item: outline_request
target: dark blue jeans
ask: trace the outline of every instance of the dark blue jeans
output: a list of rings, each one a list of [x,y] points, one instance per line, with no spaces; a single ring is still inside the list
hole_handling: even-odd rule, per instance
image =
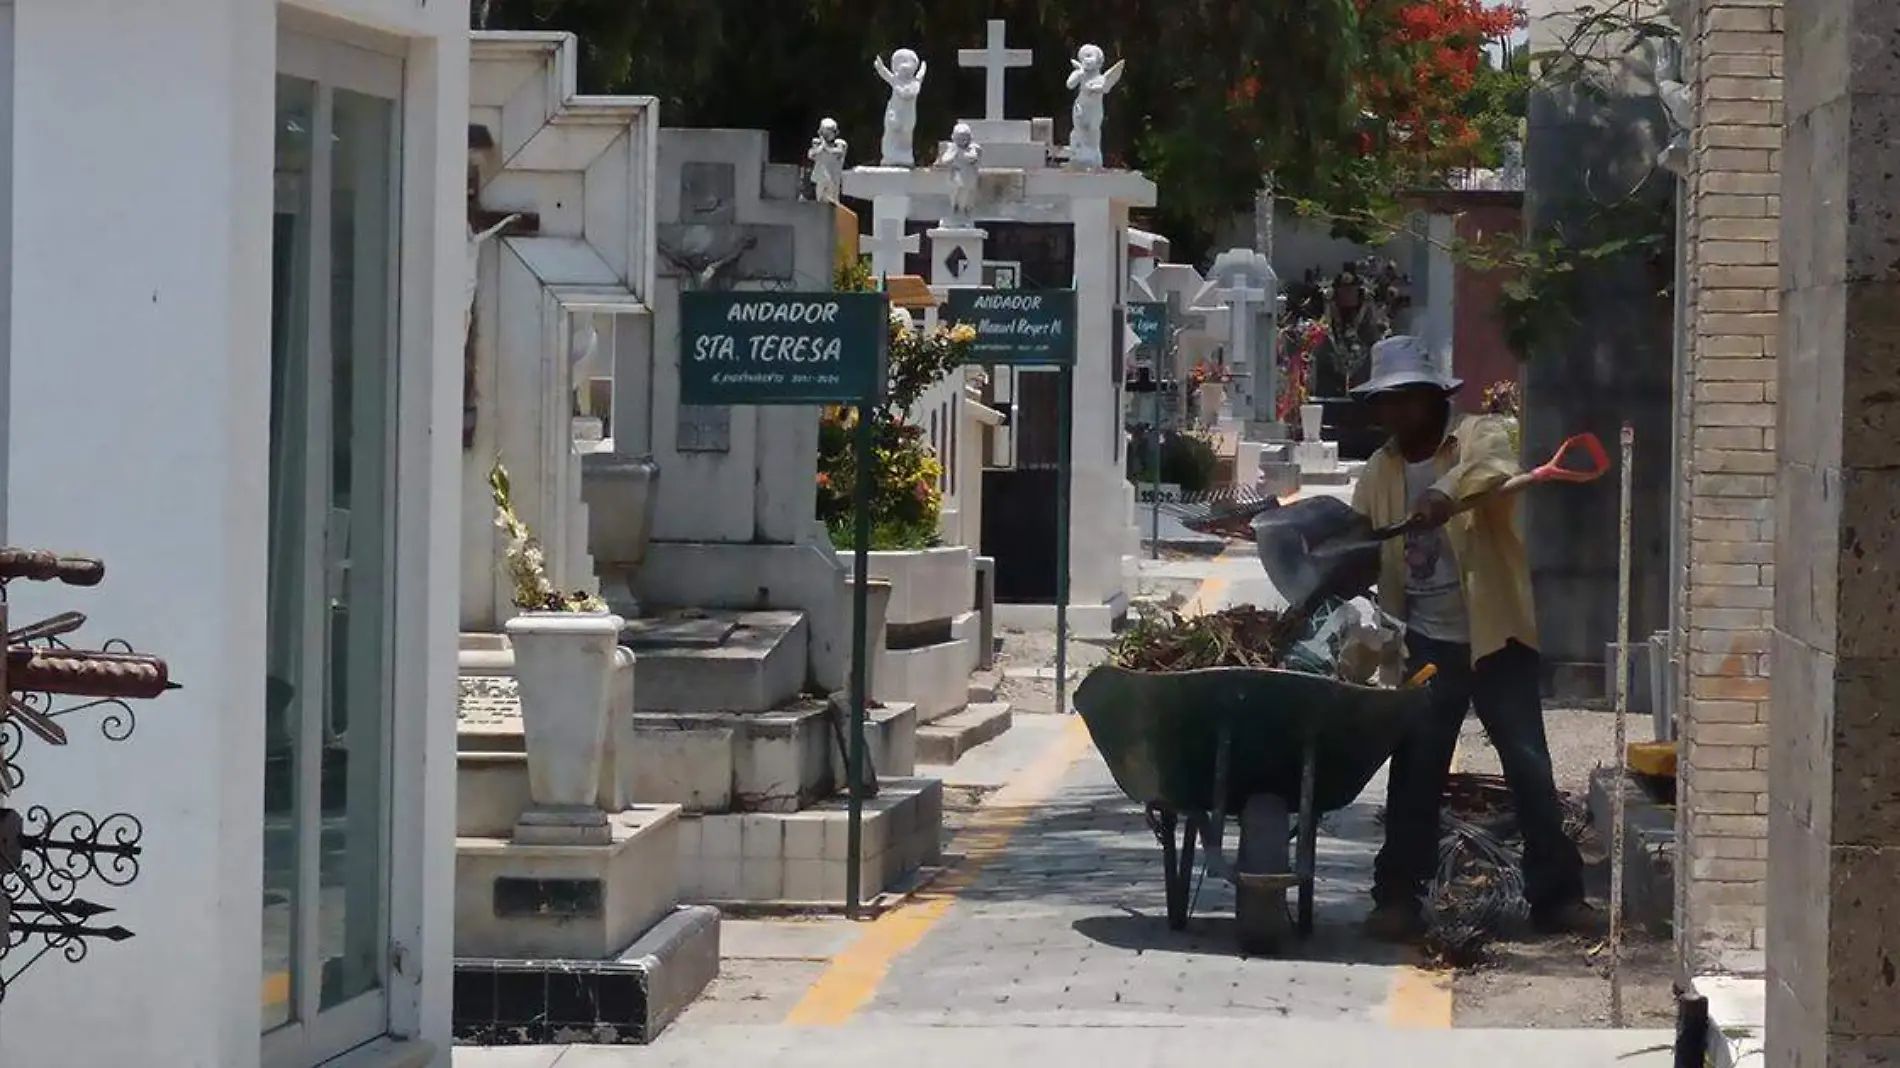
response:
[[[1583,899],[1582,862],[1576,846],[1566,835],[1542,715],[1538,652],[1516,641],[1472,665],[1469,645],[1449,643],[1414,634],[1408,636],[1408,673],[1428,663],[1437,665],[1430,714],[1416,725],[1391,759],[1385,818],[1385,844],[1376,858],[1373,897],[1380,904],[1415,904],[1424,897],[1437,867],[1441,799],[1467,709],[1473,707],[1499,757],[1515,806],[1524,842],[1525,897],[1534,911],[1570,904]]]

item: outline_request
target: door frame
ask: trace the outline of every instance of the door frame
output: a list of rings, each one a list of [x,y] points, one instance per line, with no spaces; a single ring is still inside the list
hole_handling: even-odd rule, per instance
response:
[[[387,510],[384,528],[393,534],[381,544],[383,584],[378,610],[385,614],[384,646],[392,646],[403,614],[397,611],[396,545],[405,521],[395,487],[403,438],[398,428],[403,380],[402,250],[407,202],[401,152],[406,127],[405,46],[399,41],[337,31],[328,20],[298,18],[286,9],[278,32],[276,74],[314,82],[318,86],[313,122],[306,271],[309,289],[305,322],[305,427],[301,642],[299,718],[290,726],[298,735],[295,806],[297,870],[290,992],[295,1007],[289,1023],[261,1036],[265,1065],[306,1068],[388,1034],[397,1008],[392,990],[392,939],[396,849],[399,821],[421,820],[413,799],[397,797],[391,772],[399,751],[394,654],[384,657],[374,686],[381,696],[378,834],[378,981],[376,989],[319,1013],[322,969],[319,899],[323,820],[320,808],[322,759],[329,709],[327,700],[332,591],[332,539],[340,537],[331,508],[333,349],[331,335],[333,298],[331,133],[335,90],[345,90],[390,101],[394,109],[388,201],[392,223],[383,278],[395,294],[385,322],[386,394],[382,483]]]

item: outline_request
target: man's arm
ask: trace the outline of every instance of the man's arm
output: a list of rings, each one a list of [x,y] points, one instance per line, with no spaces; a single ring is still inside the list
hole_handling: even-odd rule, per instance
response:
[[[1507,430],[1499,417],[1477,416],[1465,420],[1458,432],[1458,457],[1455,463],[1433,486],[1433,490],[1454,503],[1493,489],[1521,471],[1521,466]]]

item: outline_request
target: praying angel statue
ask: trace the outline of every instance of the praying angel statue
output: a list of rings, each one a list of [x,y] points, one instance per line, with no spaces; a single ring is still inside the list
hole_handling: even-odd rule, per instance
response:
[[[1067,80],[1067,87],[1076,93],[1072,111],[1072,127],[1069,142],[1069,164],[1077,168],[1100,168],[1103,164],[1101,141],[1105,96],[1118,85],[1126,61],[1119,61],[1104,71],[1105,56],[1101,48],[1093,44],[1083,44],[1072,62],[1073,69]]]
[[[813,138],[808,153],[815,199],[821,202],[839,202],[848,143],[839,135],[839,126],[834,119],[828,117],[821,120],[817,136]]]
[[[950,184],[950,216],[945,222],[962,226],[970,225],[974,216],[982,148],[974,139],[972,128],[967,122],[957,122],[954,127],[950,141],[945,144],[937,162],[939,167],[948,168]]]
[[[928,67],[912,49],[900,48],[892,54],[888,67],[881,56],[874,58],[874,69],[891,90],[885,114],[881,153],[881,165],[891,167],[910,167],[914,165],[914,133],[918,100]]]

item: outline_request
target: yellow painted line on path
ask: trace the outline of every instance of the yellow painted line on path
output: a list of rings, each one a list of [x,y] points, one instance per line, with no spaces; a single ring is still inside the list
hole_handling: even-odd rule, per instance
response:
[[[1454,1013],[1453,974],[1447,971],[1427,969],[1417,962],[1399,966],[1391,982],[1386,1005],[1388,1025],[1397,1028],[1440,1029],[1453,1027]],[[1462,744],[1454,753],[1450,771],[1457,771],[1462,753]]]
[[[843,1025],[873,999],[895,961],[916,946],[946,915],[959,895],[976,882],[985,869],[1005,852],[1014,835],[1057,790],[1069,769],[1088,754],[1092,743],[1080,715],[1070,717],[1059,736],[1014,781],[1001,788],[979,808],[948,850],[962,861],[908,901],[871,922],[851,945],[837,955],[786,1018],[787,1026],[822,1027]],[[1214,574],[1205,580],[1183,611],[1188,614],[1216,610],[1228,580]]]
[[[1088,753],[1091,743],[1083,720],[1073,715],[1064,726],[1062,733],[1016,780],[998,790],[977,812],[951,845],[950,852],[960,855],[962,861],[909,901],[869,923],[856,941],[831,961],[828,967],[785,1020],[789,1026],[841,1026],[873,999],[894,962],[920,942],[943,919],[960,893],[973,885],[986,867],[1004,853],[1013,836],[1055,792],[1068,769]]]

